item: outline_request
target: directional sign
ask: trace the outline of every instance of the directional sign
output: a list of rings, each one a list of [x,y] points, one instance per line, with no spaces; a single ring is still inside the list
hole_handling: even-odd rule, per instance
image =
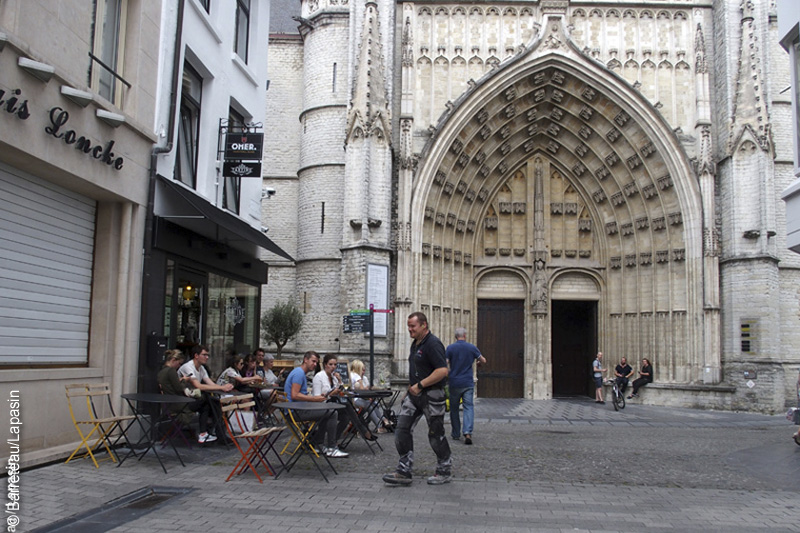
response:
[[[362,333],[370,331],[369,315],[345,315],[343,318],[343,333]]]
[[[369,315],[370,311],[369,309],[356,309],[354,310],[350,310],[349,313],[351,315]]]

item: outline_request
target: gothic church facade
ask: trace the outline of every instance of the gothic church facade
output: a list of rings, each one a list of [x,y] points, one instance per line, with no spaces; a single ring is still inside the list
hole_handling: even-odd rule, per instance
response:
[[[301,0],[296,19],[271,32],[264,182],[278,193],[264,205],[264,224],[278,229],[275,241],[297,260],[293,263],[272,263],[264,300],[293,299],[305,313],[303,332],[288,348],[298,354],[310,349],[369,359],[368,338],[342,331],[342,315],[371,303],[395,310],[379,316],[375,337],[376,376],[403,378],[410,341],[405,326],[407,314],[421,309],[446,345],[455,327],[464,326],[490,361],[478,374],[477,395],[541,399],[590,393],[588,369],[596,351],[603,351],[611,367],[623,356],[637,365],[646,356],[657,374],[643,401],[673,405],[776,411],[793,397],[800,357],[798,258],[786,250],[784,210],[779,194],[793,179],[788,58],[779,44],[773,0],[526,1],[462,3],[367,0]]]

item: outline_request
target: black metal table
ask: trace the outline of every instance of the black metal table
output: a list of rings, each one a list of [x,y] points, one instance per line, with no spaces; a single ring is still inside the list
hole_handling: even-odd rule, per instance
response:
[[[364,425],[373,433],[377,432],[379,424],[371,426],[371,421],[370,416],[381,404],[384,399],[392,396],[393,392],[389,390],[351,389],[343,396],[358,414],[358,409],[353,400],[360,399],[369,400],[369,403],[358,416]],[[346,448],[354,438],[357,432],[354,428],[342,441],[341,447]],[[362,436],[362,438],[367,445],[368,449],[374,454],[372,447],[373,443],[382,451],[383,449],[378,441],[370,441]]]
[[[304,454],[308,454],[325,481],[330,482],[316,460],[317,453],[312,444],[311,440],[318,430],[323,427],[334,411],[344,409],[344,404],[328,402],[277,402],[272,405],[280,410],[292,435],[298,440],[299,444],[281,471],[276,473],[275,479],[283,472],[290,470]],[[303,422],[297,415],[297,411],[324,411],[322,418],[314,421],[313,430],[306,427],[301,427],[294,421]],[[326,454],[321,454],[335,474],[338,474]]]
[[[168,395],[153,393],[129,393],[120,395],[129,405],[142,431],[142,435],[137,443],[133,445],[129,453],[119,461],[118,466],[121,466],[125,459],[132,455],[136,455],[135,448],[144,443],[148,445],[139,457],[139,462],[151,448],[166,474],[167,470],[159,454],[156,446],[157,436],[156,431],[160,424],[169,420],[163,408],[169,404],[191,404],[195,399],[184,396]],[[157,407],[158,414],[151,417],[149,429],[145,427],[144,420],[146,415],[145,410],[148,406]],[[167,439],[181,465],[186,467],[169,434],[167,434]]]

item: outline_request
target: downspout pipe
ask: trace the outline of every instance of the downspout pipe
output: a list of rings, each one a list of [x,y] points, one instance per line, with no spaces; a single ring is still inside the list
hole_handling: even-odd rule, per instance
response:
[[[166,137],[167,142],[163,145],[156,145],[151,152],[148,191],[147,209],[145,219],[143,246],[142,279],[142,300],[141,304],[138,384],[137,389],[142,392],[156,392],[154,384],[154,378],[145,374],[147,368],[148,344],[147,340],[153,332],[146,331],[150,289],[150,273],[153,266],[152,256],[154,232],[154,214],[155,194],[158,171],[157,165],[159,155],[169,153],[173,150],[178,98],[182,74],[180,63],[182,52],[182,39],[184,16],[185,0],[179,0],[174,46],[168,125]]]

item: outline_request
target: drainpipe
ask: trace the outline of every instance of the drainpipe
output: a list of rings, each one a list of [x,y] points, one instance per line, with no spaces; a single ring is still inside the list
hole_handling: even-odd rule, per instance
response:
[[[180,66],[185,0],[179,0],[178,7],[174,52],[173,57],[173,72],[168,121],[167,140],[164,146],[156,145],[151,152],[148,191],[147,209],[145,219],[142,272],[142,299],[140,323],[139,373],[137,391],[147,391],[147,384],[154,381],[153,376],[145,376],[142,372],[146,368],[148,343],[147,339],[151,332],[144,331],[145,327],[149,301],[150,272],[152,260],[155,192],[156,188],[158,156],[172,151],[175,128],[178,95],[180,94],[180,85],[182,77],[182,70]]]

